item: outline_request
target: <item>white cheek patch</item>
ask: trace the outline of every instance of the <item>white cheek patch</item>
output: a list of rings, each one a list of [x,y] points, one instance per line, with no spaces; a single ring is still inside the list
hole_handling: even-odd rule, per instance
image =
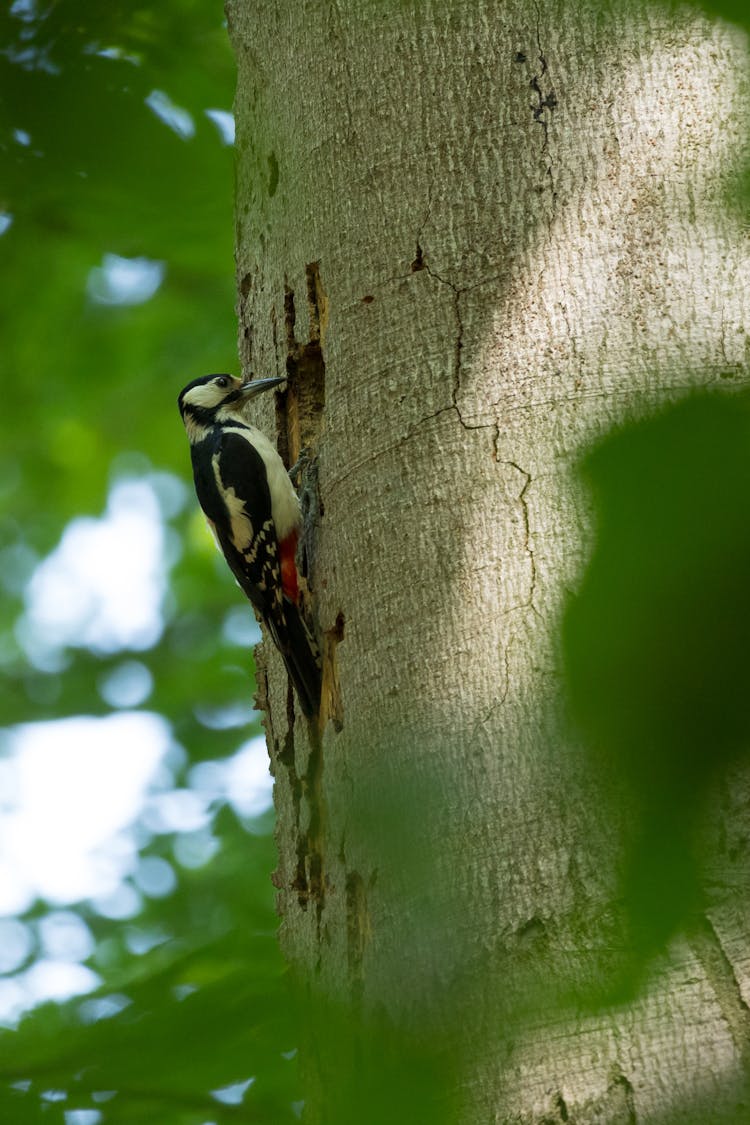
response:
[[[222,400],[227,392],[223,389],[218,388],[212,382],[194,387],[185,398],[186,403],[194,406],[212,409],[219,404]]]

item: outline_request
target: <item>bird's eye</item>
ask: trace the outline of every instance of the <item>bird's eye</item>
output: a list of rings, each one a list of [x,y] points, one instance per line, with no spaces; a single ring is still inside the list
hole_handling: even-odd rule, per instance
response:
[[[222,388],[228,387],[229,383],[229,379],[224,376],[219,376],[215,381],[216,385]]]

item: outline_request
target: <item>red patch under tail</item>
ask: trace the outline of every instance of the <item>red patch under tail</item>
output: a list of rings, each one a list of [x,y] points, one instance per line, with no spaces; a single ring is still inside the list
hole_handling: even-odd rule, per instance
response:
[[[285,595],[297,605],[299,598],[298,578],[295,559],[298,539],[298,533],[294,531],[288,536],[279,542],[279,553],[282,587]]]

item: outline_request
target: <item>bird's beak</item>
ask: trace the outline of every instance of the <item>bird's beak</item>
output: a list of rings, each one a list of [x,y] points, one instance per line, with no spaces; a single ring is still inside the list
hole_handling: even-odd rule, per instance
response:
[[[277,386],[286,381],[285,377],[273,377],[257,380],[253,380],[242,385],[240,391],[244,401],[248,401],[252,397],[264,391],[269,390]]]

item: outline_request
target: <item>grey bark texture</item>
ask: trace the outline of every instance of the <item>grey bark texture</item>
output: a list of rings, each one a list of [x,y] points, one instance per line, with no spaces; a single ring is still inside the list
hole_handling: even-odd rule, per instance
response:
[[[722,202],[748,131],[746,46],[740,34],[686,12],[510,0],[346,0],[230,0],[227,14],[237,57],[237,254],[241,351],[245,374],[289,374],[289,392],[257,417],[292,463],[307,446],[305,556],[311,611],[325,653],[321,738],[313,737],[293,705],[280,660],[266,644],[259,669],[278,815],[278,897],[285,954],[323,988],[401,1023],[450,1020],[457,988],[469,1005],[460,1073],[464,1122],[656,1122],[693,1100],[740,1121],[736,1092],[750,1050],[748,909],[736,893],[746,875],[727,858],[718,880],[725,886],[700,934],[675,941],[637,997],[615,1010],[582,1017],[563,1001],[583,982],[607,978],[619,939],[612,904],[616,825],[604,823],[596,785],[558,723],[558,625],[563,597],[579,577],[591,539],[589,504],[571,470],[584,444],[623,418],[696,385],[747,375],[750,277],[747,237]],[[744,837],[742,779],[726,815]],[[321,1091],[305,1107],[308,1121],[326,1121]],[[380,800],[389,809],[385,835],[367,817]],[[481,963],[481,984],[466,968]]]

